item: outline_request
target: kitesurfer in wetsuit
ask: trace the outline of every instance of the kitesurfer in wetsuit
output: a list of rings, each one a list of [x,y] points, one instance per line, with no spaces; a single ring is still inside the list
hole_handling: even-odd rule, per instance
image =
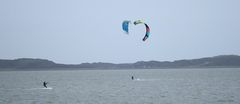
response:
[[[134,76],[130,77],[133,79],[131,80],[134,80]]]
[[[44,87],[47,88],[47,82],[44,81],[43,84]]]

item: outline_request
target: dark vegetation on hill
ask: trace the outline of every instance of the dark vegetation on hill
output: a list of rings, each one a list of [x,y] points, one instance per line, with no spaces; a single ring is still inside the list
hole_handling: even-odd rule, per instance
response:
[[[114,63],[100,63],[102,62],[96,63],[85,63],[72,65],[66,64],[60,64],[44,59],[38,59],[24,58],[12,60],[0,60],[0,70],[3,69],[15,69],[19,70],[23,69],[28,70],[42,69],[40,70],[57,69],[67,68],[86,69],[152,69],[173,68],[226,68],[233,68],[240,67],[240,56],[236,55],[221,55],[219,56],[202,58],[198,59],[179,60],[173,61],[141,61],[134,63],[112,64]]]

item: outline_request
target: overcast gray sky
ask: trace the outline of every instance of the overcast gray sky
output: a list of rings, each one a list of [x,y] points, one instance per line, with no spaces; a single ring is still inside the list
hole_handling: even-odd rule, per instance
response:
[[[64,63],[73,64],[87,62],[107,62],[120,63],[155,60],[162,61],[170,61],[180,59],[188,59],[227,54],[233,54],[240,55],[240,0],[0,0],[0,59],[33,58],[39,58],[48,59],[58,63]],[[142,39],[145,33],[144,25],[130,26],[130,34],[127,35],[122,31],[121,24],[123,20],[136,20],[141,18],[151,27],[151,35],[147,41],[143,43]]]

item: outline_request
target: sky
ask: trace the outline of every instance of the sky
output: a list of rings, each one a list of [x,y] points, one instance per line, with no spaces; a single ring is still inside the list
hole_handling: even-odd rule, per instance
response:
[[[0,59],[35,58],[47,59],[57,63],[76,64],[90,62],[132,63],[138,61],[148,61],[152,60],[163,61],[170,61],[182,59],[189,59],[214,56],[219,55],[227,55],[231,54],[240,55],[240,5],[240,0],[0,0]],[[124,20],[129,20],[134,21],[139,19],[143,20],[148,24],[151,29],[150,37],[143,43],[142,39],[145,33],[145,29],[144,25],[130,25],[128,35],[123,32],[121,25]]]

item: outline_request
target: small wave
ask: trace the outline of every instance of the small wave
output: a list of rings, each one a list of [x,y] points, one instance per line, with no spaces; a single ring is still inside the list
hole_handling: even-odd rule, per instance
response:
[[[231,103],[235,101],[231,99],[225,99],[227,100],[222,99],[220,100],[218,100],[218,102],[225,103]]]

